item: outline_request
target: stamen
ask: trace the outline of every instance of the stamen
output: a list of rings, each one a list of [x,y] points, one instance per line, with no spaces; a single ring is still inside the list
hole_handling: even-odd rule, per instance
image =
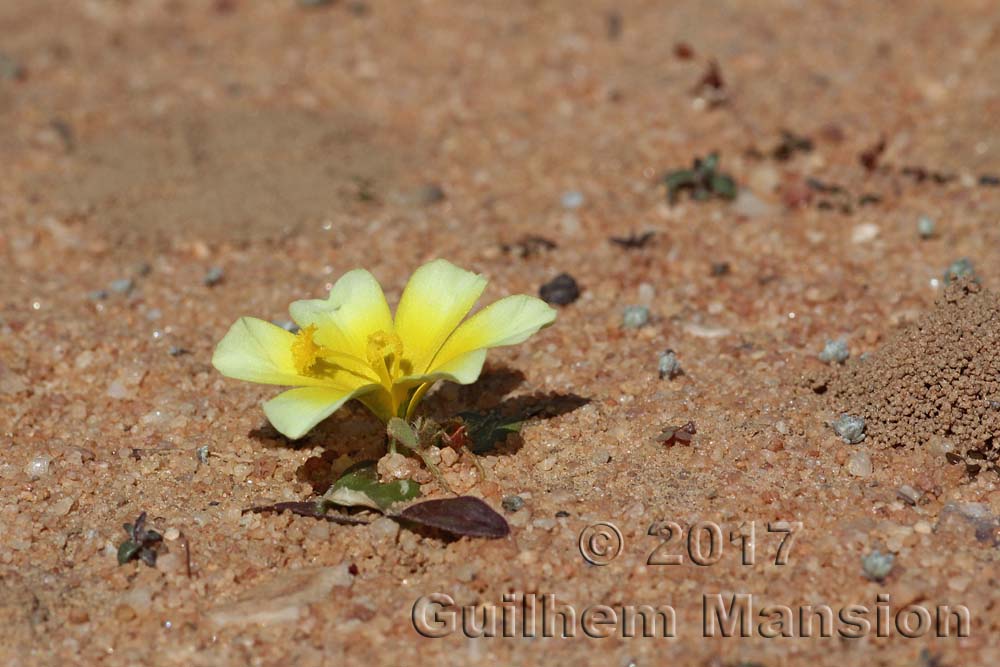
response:
[[[392,380],[400,375],[400,365],[403,353],[403,343],[397,334],[380,330],[369,335],[367,343],[367,355],[369,365],[385,380],[391,384]]]
[[[291,346],[291,350],[296,370],[303,375],[308,375],[315,364],[321,355],[323,348],[314,342],[314,338],[317,328],[315,325],[309,325],[299,330]]]

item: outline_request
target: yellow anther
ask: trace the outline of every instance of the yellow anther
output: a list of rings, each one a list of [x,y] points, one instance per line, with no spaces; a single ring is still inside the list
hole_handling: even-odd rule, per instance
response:
[[[301,329],[297,334],[291,346],[291,350],[296,370],[303,375],[308,375],[311,370],[321,355],[322,348],[314,342],[314,336],[317,329],[316,325],[310,325]]]
[[[380,330],[369,335],[367,341],[367,355],[369,365],[381,376],[390,382],[400,375],[400,364],[403,353],[403,343],[397,334]]]

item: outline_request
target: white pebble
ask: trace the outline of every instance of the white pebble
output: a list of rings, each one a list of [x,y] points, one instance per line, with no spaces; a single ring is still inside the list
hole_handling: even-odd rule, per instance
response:
[[[878,226],[872,223],[865,223],[855,226],[853,229],[851,238],[852,242],[857,244],[869,242],[875,239],[879,234],[880,230]]]
[[[34,458],[25,466],[24,471],[30,479],[35,480],[47,475],[50,467],[51,457],[44,455],[39,455]]]
[[[870,455],[866,452],[862,451],[855,451],[850,457],[847,463],[847,468],[849,473],[854,476],[863,478],[870,476],[873,472],[873,466]]]

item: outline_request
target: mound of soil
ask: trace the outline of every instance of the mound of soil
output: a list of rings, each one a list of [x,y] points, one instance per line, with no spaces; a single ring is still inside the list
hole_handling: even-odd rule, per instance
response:
[[[916,323],[900,332],[878,352],[847,366],[829,385],[833,402],[842,412],[864,416],[867,426],[867,438],[877,445],[896,448],[930,446],[941,449],[952,462],[965,461],[972,474],[986,467],[997,470],[1000,457],[1000,298],[967,278],[948,285],[933,308]]]

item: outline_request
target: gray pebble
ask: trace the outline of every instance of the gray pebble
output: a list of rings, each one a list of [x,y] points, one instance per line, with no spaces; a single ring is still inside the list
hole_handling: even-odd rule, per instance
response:
[[[561,198],[561,205],[567,209],[575,209],[580,207],[584,202],[584,198],[583,194],[577,191],[568,191],[563,194]]]
[[[678,359],[675,353],[672,349],[668,349],[660,355],[658,362],[659,379],[672,379],[682,372],[682,370]]]
[[[883,554],[877,550],[873,550],[862,558],[862,567],[866,576],[873,581],[880,582],[886,578],[893,568],[895,558],[893,554],[889,553]]]
[[[224,278],[224,271],[218,267],[211,267],[204,277],[202,282],[205,286],[212,287],[221,283]]]
[[[830,364],[835,363],[843,363],[849,358],[850,354],[846,339],[838,339],[836,340],[827,340],[823,349],[819,355],[820,360]]]
[[[974,267],[971,261],[967,258],[961,258],[949,264],[943,275],[945,283],[964,277],[969,277],[975,280],[976,276]]]
[[[928,216],[923,215],[918,218],[917,227],[920,238],[925,240],[933,237],[935,233],[935,221]]]
[[[648,308],[644,306],[634,305],[630,305],[624,309],[623,314],[622,327],[634,329],[641,327],[648,323],[650,314]]]
[[[109,293],[105,290],[95,290],[88,293],[88,298],[94,301],[98,301],[107,299]]]
[[[131,292],[134,287],[134,281],[129,278],[113,280],[109,285],[109,289],[115,293],[124,294]]]
[[[856,444],[861,442],[865,437],[865,421],[863,417],[843,414],[831,424],[836,434],[842,438],[847,444]]]
[[[520,496],[514,495],[506,496],[502,499],[501,504],[504,509],[510,512],[515,512],[524,507],[525,501]]]
[[[209,446],[205,445],[197,448],[196,451],[196,455],[200,463],[207,464],[209,455]]]

